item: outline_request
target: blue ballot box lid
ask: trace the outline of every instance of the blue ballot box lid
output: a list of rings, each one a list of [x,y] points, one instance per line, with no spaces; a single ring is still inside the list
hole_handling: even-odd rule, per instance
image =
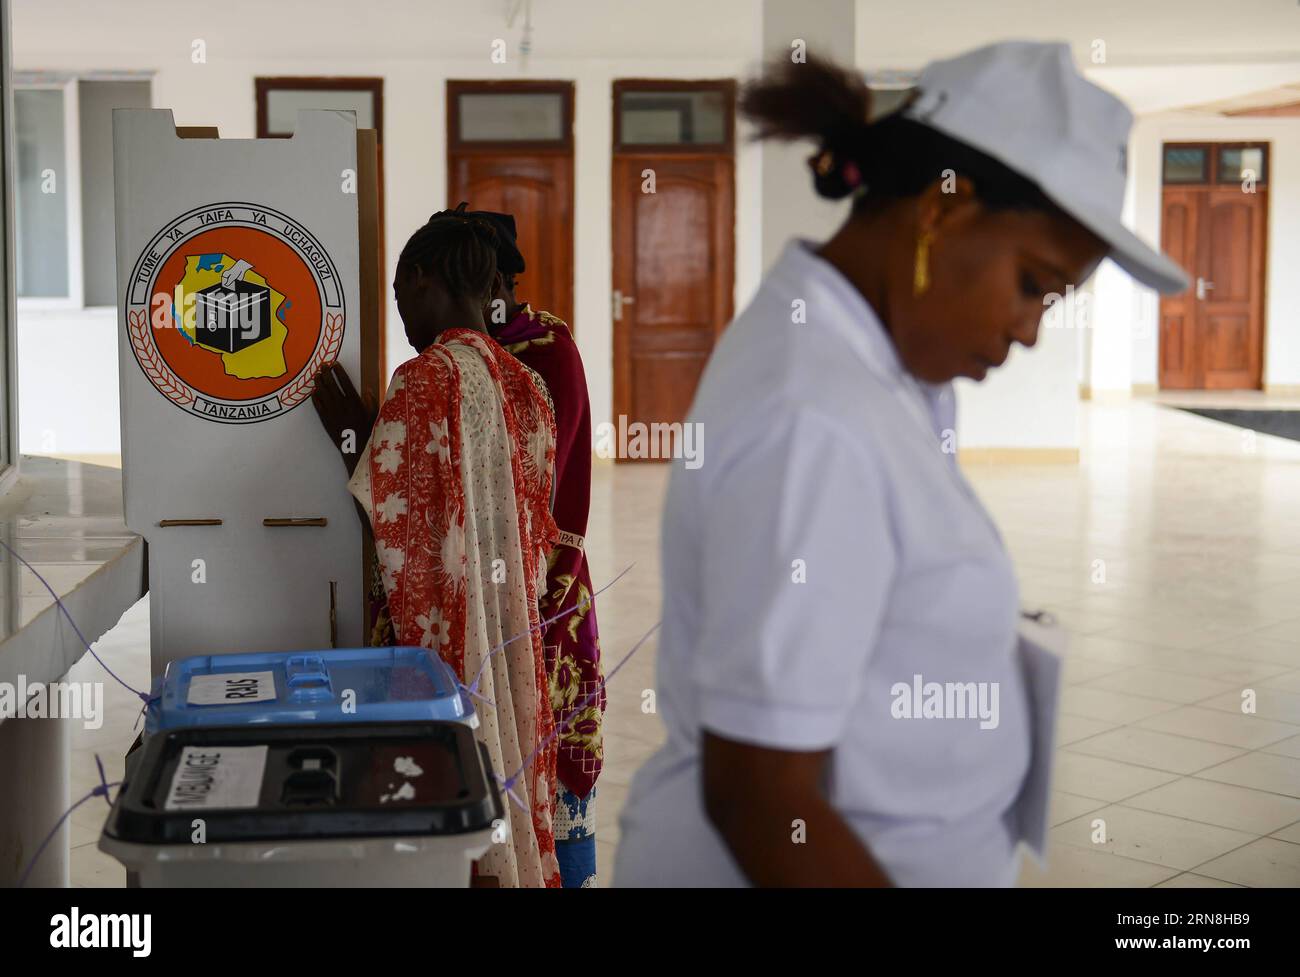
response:
[[[197,656],[170,662],[163,675],[155,681],[146,715],[145,734],[180,728],[269,724],[458,721],[477,726],[472,704],[458,684],[451,668],[431,651],[416,646]]]

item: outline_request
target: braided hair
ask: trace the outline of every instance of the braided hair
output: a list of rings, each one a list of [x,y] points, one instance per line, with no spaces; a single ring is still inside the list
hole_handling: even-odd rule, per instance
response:
[[[740,111],[757,125],[757,137],[790,140],[812,138],[820,147],[809,161],[818,195],[836,200],[854,193],[854,210],[857,214],[884,200],[916,196],[948,170],[969,178],[977,198],[990,209],[1060,210],[1033,182],[985,153],[896,111],[873,120],[871,93],[860,74],[811,55],[805,63],[773,63],[763,77],[746,85],[739,100]]]
[[[398,264],[416,267],[437,278],[453,297],[467,297],[484,305],[490,298],[497,269],[498,236],[491,221],[466,211],[467,203],[462,201],[457,208],[436,213],[410,237],[400,254]]]

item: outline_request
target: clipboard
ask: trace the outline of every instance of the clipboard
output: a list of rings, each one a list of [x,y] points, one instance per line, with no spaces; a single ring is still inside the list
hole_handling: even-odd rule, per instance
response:
[[[1029,768],[1014,805],[1020,841],[1024,842],[1040,865],[1044,865],[1049,817],[1050,790],[1061,677],[1062,658],[1066,645],[1066,635],[1047,614],[1040,613],[1035,616],[1023,615],[1018,630],[1016,655],[1028,701],[1031,751]]]

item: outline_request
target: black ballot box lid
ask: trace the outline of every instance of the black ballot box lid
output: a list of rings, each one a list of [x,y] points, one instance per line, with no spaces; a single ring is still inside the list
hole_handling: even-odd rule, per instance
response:
[[[407,723],[350,723],[333,725],[202,727],[157,732],[146,739],[113,806],[103,833],[118,840],[148,844],[190,843],[196,817],[204,821],[207,843],[462,834],[486,829],[505,815],[485,747],[476,742],[472,728],[460,722],[430,721]]]

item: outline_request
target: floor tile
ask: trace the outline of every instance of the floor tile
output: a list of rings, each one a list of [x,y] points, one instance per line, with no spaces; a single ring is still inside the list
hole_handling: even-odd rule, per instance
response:
[[[1300,797],[1300,759],[1261,752],[1253,752],[1198,772],[1196,776],[1204,779],[1262,790],[1294,797]]]
[[[1262,719],[1257,716],[1212,709],[1201,706],[1187,706],[1137,721],[1135,726],[1248,749],[1271,748],[1292,738],[1300,738],[1300,727],[1291,724]]]
[[[1263,718],[1300,725],[1300,694],[1259,686],[1249,690],[1255,693],[1253,714]],[[1203,700],[1198,704],[1206,707],[1239,714],[1245,714],[1242,706],[1250,701],[1239,690]]]
[[[1123,806],[1161,813],[1251,833],[1257,836],[1273,833],[1300,819],[1300,799],[1274,793],[1190,777],[1180,779],[1124,800]]]
[[[1135,722],[1177,708],[1177,703],[1082,685],[1062,689],[1059,709],[1063,713],[1122,724]]]
[[[1231,683],[1159,669],[1133,668],[1112,673],[1087,682],[1085,687],[1109,690],[1133,695],[1185,704],[1191,704],[1225,692],[1233,688]]]
[[[1064,792],[1116,802],[1177,779],[1177,775],[1111,760],[1060,751],[1057,755],[1054,772],[1053,787]]]
[[[1151,862],[1185,871],[1254,840],[1253,834],[1158,813],[1113,805],[1052,828],[1050,833],[1053,841],[1070,847],[1101,850],[1117,856]],[[1102,831],[1099,821],[1104,823],[1104,842],[1093,841]]]
[[[1179,875],[1178,870],[1152,863],[1121,857],[1102,850],[1085,850],[1062,845],[1049,847],[1046,871],[1026,859],[1017,883],[1018,887],[1039,888],[1091,888],[1104,887],[1125,888],[1150,887]]]
[[[1300,887],[1300,845],[1271,838],[1264,838],[1196,867],[1199,874],[1250,887],[1270,887],[1291,888]]]
[[[1238,748],[1130,726],[1108,731],[1071,744],[1065,748],[1070,752],[1105,758],[1180,774],[1190,774],[1243,754]]]
[[[1235,884],[1191,873],[1182,873],[1169,880],[1157,884],[1154,888],[1238,888],[1243,887]]]

